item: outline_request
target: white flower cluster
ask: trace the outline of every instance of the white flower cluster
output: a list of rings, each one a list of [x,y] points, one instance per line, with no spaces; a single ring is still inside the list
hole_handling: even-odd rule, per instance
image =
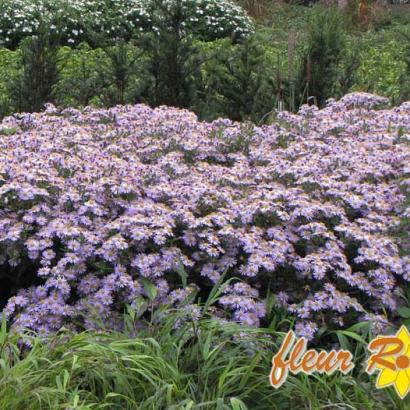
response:
[[[187,18],[184,24],[187,31],[192,32],[206,39],[214,39],[226,36],[243,37],[252,33],[254,29],[253,22],[241,7],[229,0],[180,0],[183,12]],[[178,0],[164,0],[163,4],[170,9],[175,5]]]
[[[36,34],[41,24],[51,32],[61,35],[64,42],[74,44],[87,40],[97,33],[113,39],[120,37],[129,39],[143,32],[152,31],[157,32],[158,28],[152,23],[153,15],[157,12],[155,0],[116,0],[112,2],[107,2],[103,0],[79,0],[69,3],[63,0],[3,0],[0,4],[0,46],[16,47],[22,38]],[[226,36],[243,37],[254,31],[252,22],[243,9],[231,1],[223,0],[180,0],[183,11],[186,17],[183,24],[187,32],[194,34],[206,40],[211,40]],[[176,5],[177,0],[163,0],[163,7],[168,8]]]

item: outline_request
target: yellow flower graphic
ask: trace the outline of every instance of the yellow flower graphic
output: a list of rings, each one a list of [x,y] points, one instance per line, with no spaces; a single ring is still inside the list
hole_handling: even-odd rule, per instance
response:
[[[406,327],[402,326],[394,337],[382,336],[372,341],[369,345],[369,350],[379,350],[370,357],[368,364],[368,372],[372,374],[374,367],[381,370],[377,379],[376,388],[384,388],[393,385],[398,395],[404,400],[410,389],[410,333]]]

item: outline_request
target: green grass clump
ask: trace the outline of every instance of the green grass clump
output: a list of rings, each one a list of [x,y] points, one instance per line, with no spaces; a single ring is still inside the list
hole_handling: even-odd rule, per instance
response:
[[[287,382],[276,391],[270,386],[268,377],[273,354],[278,350],[283,334],[269,329],[252,329],[210,318],[181,322],[181,313],[165,308],[154,315],[140,331],[135,329],[135,316],[132,312],[125,315],[123,332],[91,331],[75,334],[65,329],[47,339],[28,333],[18,335],[8,332],[4,320],[0,338],[0,406],[1,410],[74,409],[230,409],[234,410],[261,409],[408,409],[409,402],[401,401],[393,390],[375,390],[375,377],[370,378],[364,371],[365,347],[357,333],[345,332],[338,335],[340,342],[354,352],[356,367],[352,374],[289,376]]]

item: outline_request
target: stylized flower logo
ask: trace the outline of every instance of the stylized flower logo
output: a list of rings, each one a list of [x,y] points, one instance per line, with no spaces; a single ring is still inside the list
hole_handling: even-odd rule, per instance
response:
[[[367,371],[370,375],[376,368],[381,370],[376,383],[376,388],[384,388],[393,385],[398,395],[404,400],[410,389],[410,333],[406,327],[402,326],[394,337],[384,336],[374,339],[368,346],[369,350],[376,351],[369,359],[368,364]]]

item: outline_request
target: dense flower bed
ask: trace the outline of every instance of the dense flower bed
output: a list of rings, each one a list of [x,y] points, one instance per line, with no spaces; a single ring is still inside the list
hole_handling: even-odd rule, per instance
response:
[[[114,40],[119,37],[127,39],[133,38],[142,32],[154,32],[159,30],[155,25],[155,16],[163,9],[162,18],[172,14],[172,7],[176,6],[177,0],[148,1],[140,0],[118,0],[114,1],[98,0],[82,0],[71,2],[60,0],[3,0],[0,5],[0,45],[15,47],[23,38],[37,33],[42,22],[49,32],[61,35],[64,42],[68,44],[77,44],[81,41],[88,41],[96,36],[103,36]],[[207,40],[211,40],[228,36],[233,36],[237,38],[248,35],[254,28],[251,20],[243,9],[229,0],[181,0],[184,16],[182,24],[186,31]]]
[[[238,277],[226,289],[219,303],[229,318],[251,325],[258,325],[266,313],[263,301],[269,287],[277,296],[277,302],[298,317],[297,331],[310,338],[321,325],[340,327],[359,320],[371,320],[377,329],[386,324],[400,303],[400,284],[410,281],[410,258],[401,254],[401,245],[392,232],[410,211],[405,205],[405,196],[410,184],[410,149],[408,144],[410,127],[410,102],[393,109],[375,109],[387,102],[384,98],[357,93],[348,95],[338,102],[330,101],[326,109],[304,106],[297,115],[281,112],[277,124],[261,127],[221,120],[210,123],[199,122],[194,114],[187,111],[162,107],[155,110],[143,105],[118,107],[107,110],[87,108],[82,112],[69,108],[61,112],[49,105],[45,113],[5,118],[0,127],[0,243],[2,271],[22,276],[34,273],[38,282],[9,300],[5,312],[16,326],[27,326],[46,333],[83,316],[86,326],[93,326],[95,316],[114,326],[123,305],[150,296],[158,304],[183,301],[194,288],[205,294],[226,270],[226,278]],[[175,273],[183,264],[192,285],[183,290],[176,289],[181,281]]]

